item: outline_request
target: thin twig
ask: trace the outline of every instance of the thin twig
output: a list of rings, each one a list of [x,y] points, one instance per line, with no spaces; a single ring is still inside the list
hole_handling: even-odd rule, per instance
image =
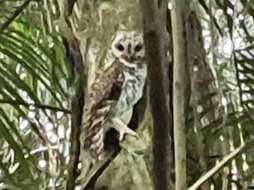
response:
[[[56,107],[48,105],[46,105],[35,103],[30,103],[19,101],[14,100],[0,99],[0,104],[9,104],[14,106],[19,105],[25,106],[28,107],[34,107],[42,109],[46,109],[54,111],[62,112],[68,114],[70,114],[70,110],[64,109],[63,109]]]
[[[254,145],[254,138],[252,139],[251,139],[244,144],[237,148],[228,155],[221,160],[218,164],[211,169],[203,176],[198,180],[190,187],[189,186],[188,190],[195,190],[197,189],[204,183],[209,179],[215,175],[217,173],[223,168],[224,168],[226,164],[227,164],[232,160],[234,159],[246,150],[253,147]]]
[[[16,19],[29,4],[32,0],[27,0],[17,9],[16,9],[12,16],[4,23],[0,29],[0,36],[2,32]]]

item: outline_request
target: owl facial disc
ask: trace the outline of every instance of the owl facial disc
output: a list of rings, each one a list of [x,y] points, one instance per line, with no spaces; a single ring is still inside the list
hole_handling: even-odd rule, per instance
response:
[[[123,31],[119,32],[118,32],[112,44],[112,50],[115,57],[117,58],[121,61],[128,64],[134,64],[143,62],[145,54],[143,37],[141,33],[134,31],[129,32]]]

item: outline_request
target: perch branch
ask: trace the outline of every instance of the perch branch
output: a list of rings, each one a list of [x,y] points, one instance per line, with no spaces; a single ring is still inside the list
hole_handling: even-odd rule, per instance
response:
[[[117,146],[114,146],[110,152],[105,157],[100,163],[96,164],[96,166],[89,171],[89,173],[86,178],[85,182],[82,184],[83,190],[93,190],[97,180],[99,177],[105,170],[119,153],[121,152],[121,147]],[[128,126],[132,129],[135,130],[138,128],[143,120],[146,107],[146,101],[147,97],[146,88],[145,88],[143,97],[140,99],[138,103],[134,106],[133,115],[131,120]],[[116,139],[112,141],[116,142],[118,139],[119,138],[115,135],[110,138],[112,138]]]

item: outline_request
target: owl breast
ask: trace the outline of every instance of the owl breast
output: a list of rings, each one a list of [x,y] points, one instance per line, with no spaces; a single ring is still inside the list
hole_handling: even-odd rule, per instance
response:
[[[143,64],[135,70],[124,71],[124,82],[122,86],[122,90],[120,96],[116,105],[114,113],[119,117],[120,116],[122,120],[126,122],[127,123],[131,116],[133,106],[135,105],[142,96],[146,78],[147,74],[147,64]]]

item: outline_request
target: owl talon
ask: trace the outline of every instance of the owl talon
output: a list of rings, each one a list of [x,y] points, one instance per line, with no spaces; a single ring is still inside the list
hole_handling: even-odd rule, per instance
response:
[[[125,134],[127,134],[133,136],[138,137],[138,134],[134,131],[131,129],[118,118],[113,118],[112,120],[114,124],[113,128],[117,130],[119,133],[119,141],[122,141],[124,138]]]

